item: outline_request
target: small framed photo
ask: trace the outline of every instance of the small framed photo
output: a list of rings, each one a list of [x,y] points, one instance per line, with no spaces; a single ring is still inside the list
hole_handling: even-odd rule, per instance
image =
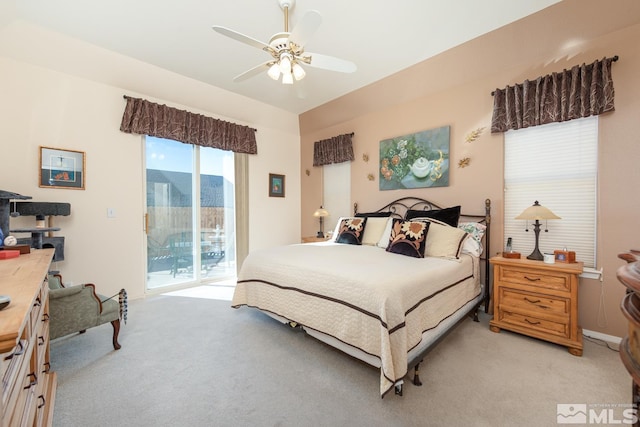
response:
[[[40,146],[39,187],[48,188],[85,189],[85,152]]]
[[[269,197],[285,197],[285,175],[274,174],[270,173],[269,176]]]
[[[555,261],[561,263],[575,263],[575,252],[573,251],[559,250],[555,250],[554,253]]]

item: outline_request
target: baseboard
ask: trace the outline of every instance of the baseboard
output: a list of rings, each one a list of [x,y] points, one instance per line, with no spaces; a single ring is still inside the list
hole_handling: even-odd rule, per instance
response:
[[[619,345],[621,343],[622,339],[622,338],[594,331],[583,329],[583,335],[589,337],[601,340]]]

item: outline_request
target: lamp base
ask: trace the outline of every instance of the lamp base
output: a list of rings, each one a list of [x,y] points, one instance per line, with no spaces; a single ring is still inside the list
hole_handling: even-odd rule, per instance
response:
[[[527,259],[534,260],[542,261],[544,258],[544,257],[537,248],[528,256],[527,255]]]
[[[318,232],[316,237],[320,238],[324,238],[324,233],[321,231]]]
[[[539,220],[536,219],[534,225],[535,242],[535,246],[534,251],[526,258],[528,259],[541,261],[545,260],[542,254],[539,250],[539,242],[540,224]]]

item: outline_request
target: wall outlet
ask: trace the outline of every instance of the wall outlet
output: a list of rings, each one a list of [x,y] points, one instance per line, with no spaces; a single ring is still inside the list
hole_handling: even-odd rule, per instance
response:
[[[107,208],[107,217],[110,218],[115,218],[116,216],[116,212],[114,208]]]

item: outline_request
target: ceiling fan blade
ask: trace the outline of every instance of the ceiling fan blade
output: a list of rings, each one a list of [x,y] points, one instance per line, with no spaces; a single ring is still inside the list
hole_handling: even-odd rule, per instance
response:
[[[357,66],[353,62],[330,56],[319,54],[306,52],[304,55],[306,57],[310,57],[311,61],[307,65],[312,67],[345,73],[352,73],[357,70]]]
[[[302,47],[308,42],[319,27],[322,21],[321,15],[316,10],[311,10],[306,13],[290,33],[289,40],[297,45],[297,46]]]
[[[244,72],[233,78],[233,82],[242,82],[263,72],[269,68],[272,65],[273,61],[268,61],[258,65]]]
[[[271,49],[269,45],[256,39],[250,37],[230,29],[225,27],[219,26],[212,26],[213,30],[221,34],[243,43],[260,49],[269,51]]]

